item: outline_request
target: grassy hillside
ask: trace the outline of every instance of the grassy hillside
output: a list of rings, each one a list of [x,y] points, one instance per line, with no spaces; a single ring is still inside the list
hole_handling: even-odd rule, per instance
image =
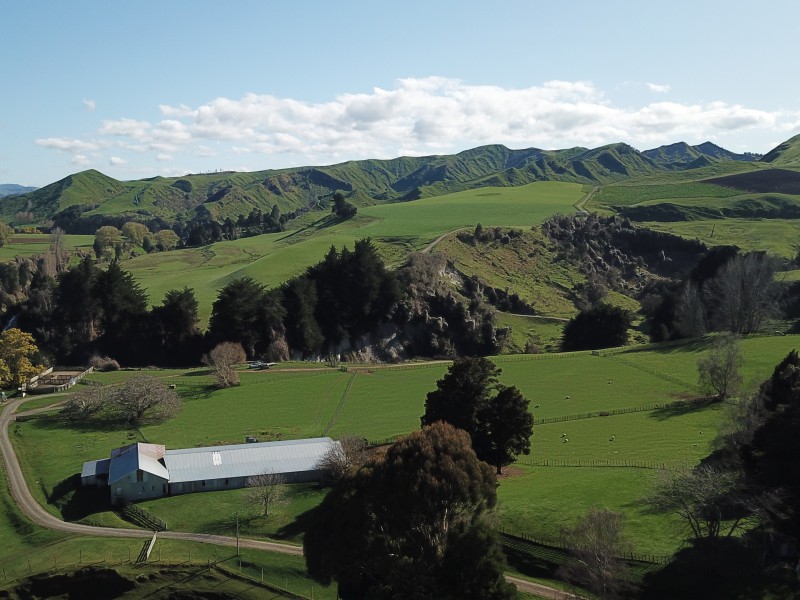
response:
[[[409,251],[420,250],[443,233],[464,227],[474,228],[479,221],[485,226],[512,226],[528,228],[555,213],[574,211],[573,205],[584,194],[579,184],[543,182],[512,188],[485,188],[410,202],[362,208],[354,219],[334,224],[325,218],[302,229],[212,244],[206,247],[143,255],[125,262],[125,266],[147,291],[152,303],[160,303],[167,290],[187,286],[195,289],[200,305],[201,319],[206,320],[218,290],[234,277],[249,275],[271,287],[278,285],[320,260],[331,246],[350,246],[359,238],[372,237],[391,264],[398,264]]]
[[[94,170],[78,173],[33,192],[14,197],[0,204],[0,217],[12,223],[18,211],[33,213],[34,221],[42,222],[69,207],[80,206],[86,217],[123,215],[132,218],[187,219],[199,215],[219,221],[249,214],[254,207],[266,213],[276,204],[284,214],[302,207],[315,207],[326,202],[339,190],[360,206],[422,198],[489,186],[519,186],[542,180],[597,184],[650,175],[672,169],[701,166],[738,156],[712,145],[708,148],[679,145],[682,151],[664,148],[642,153],[622,142],[594,149],[577,148],[549,151],[534,148],[513,150],[500,145],[489,145],[450,155],[355,161],[329,166],[315,166],[244,173],[227,172],[168,178],[157,177],[135,181],[119,182]],[[704,165],[694,164],[699,157],[705,159]]]

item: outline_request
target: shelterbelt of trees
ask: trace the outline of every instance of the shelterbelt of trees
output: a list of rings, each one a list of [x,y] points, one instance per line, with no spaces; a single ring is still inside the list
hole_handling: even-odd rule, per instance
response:
[[[423,355],[491,354],[499,351],[503,339],[494,324],[492,306],[478,301],[466,303],[437,281],[445,262],[438,258],[423,255],[411,258],[406,266],[394,272],[388,271],[369,238],[356,242],[352,250],[331,248],[320,263],[278,288],[268,289],[250,277],[235,279],[221,289],[213,305],[208,330],[202,333],[198,320],[198,304],[192,288],[168,290],[160,305],[149,308],[146,293],[115,258],[102,270],[87,256],[78,264],[49,276],[45,258],[0,265],[0,299],[7,314],[16,313],[18,327],[33,334],[45,362],[82,363],[95,354],[109,356],[126,365],[157,365],[174,366],[198,364],[204,354],[221,342],[241,343],[248,357],[282,361],[291,357],[323,357],[358,351],[370,352],[370,357],[388,360]]]
[[[83,363],[95,354],[111,357],[126,366],[149,365],[178,366],[198,364],[211,349],[224,342],[241,343],[248,357],[274,361],[292,358],[321,359],[333,357],[394,361],[416,356],[429,357],[479,356],[500,353],[510,332],[496,325],[496,309],[536,314],[536,301],[522,300],[513,290],[490,287],[477,276],[456,271],[444,255],[413,253],[399,269],[389,271],[370,239],[358,240],[352,248],[331,248],[319,263],[273,290],[248,277],[231,280],[217,293],[207,331],[200,331],[196,294],[189,288],[168,290],[160,304],[150,307],[147,296],[116,256],[109,256],[108,267],[99,266],[88,256],[73,266],[56,232],[49,253],[0,265],[0,314],[34,336],[43,363]],[[504,246],[522,255],[531,239],[549,249],[548,253],[584,277],[568,294],[579,313],[564,328],[562,349],[575,350],[625,345],[634,319],[628,311],[604,303],[611,290],[639,302],[644,329],[654,341],[701,335],[707,331],[756,332],[773,316],[789,319],[800,317],[800,283],[776,284],[775,271],[789,267],[763,253],[743,253],[731,246],[710,248],[699,242],[635,227],[627,219],[589,215],[583,218],[554,216],[534,232],[481,228],[458,236],[459,244]]]

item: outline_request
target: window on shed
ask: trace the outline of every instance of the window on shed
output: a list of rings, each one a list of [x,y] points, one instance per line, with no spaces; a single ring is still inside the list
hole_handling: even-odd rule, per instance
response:
[[[136,473],[137,478],[137,482],[143,482],[144,480],[144,474],[142,470],[137,470],[137,475]]]

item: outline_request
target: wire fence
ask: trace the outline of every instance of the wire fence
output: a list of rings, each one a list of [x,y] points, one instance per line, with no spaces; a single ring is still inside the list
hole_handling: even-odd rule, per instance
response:
[[[523,543],[548,549],[554,549],[569,552],[575,548],[564,539],[549,539],[537,537],[524,532],[516,531],[501,527],[497,529],[501,536],[501,542],[505,545],[509,545],[518,549],[524,549]],[[672,561],[673,555],[663,555],[647,553],[631,552],[622,552],[614,557],[620,560],[640,562],[661,565],[665,565]]]
[[[664,470],[669,470],[683,467],[690,464],[682,461],[667,462],[647,461],[643,461],[623,459],[591,459],[587,460],[575,459],[541,459],[519,458],[514,462],[521,465],[539,467],[591,468],[630,468]]]
[[[637,406],[595,411],[568,415],[560,415],[536,419],[536,424],[542,424],[553,423],[619,415],[642,412],[650,412],[658,410],[665,410],[703,405],[710,401],[706,398],[695,398],[697,399],[679,400],[671,402],[646,404]]]

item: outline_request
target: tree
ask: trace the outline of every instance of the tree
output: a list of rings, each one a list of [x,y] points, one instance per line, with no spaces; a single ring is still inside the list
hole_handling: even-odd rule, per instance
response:
[[[339,438],[338,444],[333,445],[324,455],[317,466],[323,473],[323,479],[332,482],[337,482],[346,476],[350,472],[359,468],[365,464],[368,456],[366,440],[355,436],[346,435]]]
[[[145,224],[130,221],[124,224],[121,231],[122,235],[128,243],[134,246],[141,246],[146,236],[147,236],[151,233]]]
[[[9,328],[0,333],[0,384],[5,385],[20,386],[32,377],[38,374],[44,368],[32,362],[32,357],[38,353],[38,349],[31,334],[16,328]]]
[[[0,247],[3,247],[8,241],[10,237],[14,232],[13,228],[12,228],[4,222],[0,222]]]
[[[181,409],[181,402],[176,392],[168,387],[161,379],[144,375],[140,375],[128,380],[113,392],[111,403],[115,411],[127,422],[134,425],[140,424],[145,418],[152,419],[165,419],[175,415]]]
[[[698,360],[699,384],[702,390],[709,395],[715,395],[719,400],[724,401],[738,392],[742,382],[740,371],[743,361],[742,355],[738,339],[735,335],[730,334],[717,337],[706,356]]]
[[[628,337],[628,330],[631,326],[632,320],[630,312],[621,308],[604,303],[601,303],[588,310],[582,311],[568,322],[564,328],[562,343],[563,350],[568,351],[595,349],[626,345]]]
[[[775,308],[775,286],[774,276],[776,268],[775,260],[763,253],[750,253],[746,255],[736,255],[721,267],[713,279],[708,282],[713,307],[713,321],[717,329],[737,334],[747,334],[757,332],[765,319]]]
[[[287,502],[288,487],[285,483],[285,478],[281,475],[269,472],[265,472],[247,478],[246,485],[245,499],[249,506],[253,506],[261,516],[267,517],[272,509]]]
[[[686,526],[689,532],[689,538],[694,540],[717,537],[724,534],[730,536],[741,526],[746,502],[740,491],[737,474],[733,471],[706,464],[693,468],[664,469],[660,471],[655,492],[645,501],[658,511],[674,513]]]
[[[533,417],[529,411],[529,402],[516,387],[502,387],[494,396],[490,396],[485,404],[479,408],[476,414],[478,425],[472,442],[477,455],[490,464],[495,466],[497,475],[502,474],[502,467],[511,464],[517,455],[530,453],[530,441],[533,425]]]
[[[152,309],[151,314],[154,327],[155,342],[161,350],[159,364],[174,365],[185,365],[196,364],[200,358],[201,336],[199,328],[198,303],[193,289],[185,287],[181,290],[171,289],[166,293],[161,306],[157,306]]]
[[[101,227],[96,230],[95,235],[94,247],[95,253],[98,259],[103,258],[110,258],[115,248],[122,245],[123,241],[122,231],[113,226],[107,225]]]
[[[266,353],[271,343],[284,336],[284,324],[285,310],[280,301],[280,292],[276,290],[267,291],[264,286],[250,277],[245,276],[234,280],[225,285],[219,293],[217,299],[213,304],[208,333],[212,343],[229,341],[241,343],[248,357],[254,357]]]
[[[162,251],[167,251],[175,249],[180,241],[179,237],[175,232],[170,229],[167,229],[156,232],[153,237],[157,248]]]
[[[602,599],[611,598],[618,598],[631,587],[628,583],[629,570],[627,564],[618,557],[628,550],[629,545],[623,536],[624,515],[610,510],[592,507],[586,515],[580,519],[574,527],[566,528],[562,533],[573,556],[571,560],[559,568],[559,572],[566,580],[584,587]]]
[[[236,366],[245,362],[246,358],[246,354],[241,344],[233,342],[224,342],[217,345],[210,351],[208,355],[203,357],[203,363],[209,366],[213,371],[217,381],[217,387],[225,389],[229,387],[238,386],[240,383],[239,375]]]
[[[743,462],[746,479],[750,486],[768,495],[778,495],[779,501],[773,510],[765,511],[763,523],[800,544],[800,470],[796,464],[800,453],[800,355],[793,349],[775,368],[772,376],[763,383],[753,401],[754,409],[757,413],[757,420],[753,425],[750,440],[742,445],[739,454]]]
[[[50,233],[50,250],[55,260],[55,269],[56,273],[60,273],[66,270],[69,264],[69,252],[66,245],[66,233],[61,229],[55,226]]]
[[[60,414],[68,420],[78,422],[83,422],[93,417],[108,407],[110,399],[110,395],[108,386],[102,386],[96,387],[92,386],[84,390],[71,394]]]
[[[307,568],[313,578],[326,585],[337,581],[339,596],[345,599],[419,598],[456,599],[493,599],[514,597],[515,591],[503,578],[504,560],[493,531],[485,516],[496,504],[496,481],[490,467],[478,460],[471,448],[468,434],[444,423],[436,423],[393,444],[385,454],[374,457],[362,468],[345,477],[323,500],[306,532],[304,546]]]
[[[421,425],[430,425],[438,421],[444,421],[469,433],[475,451],[479,458],[495,466],[499,475],[502,467],[511,463],[516,455],[529,453],[533,422],[533,418],[529,411],[529,401],[525,399],[516,387],[507,387],[499,384],[498,380],[501,370],[485,357],[466,357],[455,360],[444,377],[437,382],[437,389],[427,395],[424,414],[421,418]]]
[[[305,356],[319,351],[324,339],[319,325],[314,315],[317,302],[317,291],[315,283],[307,277],[301,277],[292,278],[282,289],[282,304],[287,312],[284,321],[287,340],[291,349],[300,352]]]

